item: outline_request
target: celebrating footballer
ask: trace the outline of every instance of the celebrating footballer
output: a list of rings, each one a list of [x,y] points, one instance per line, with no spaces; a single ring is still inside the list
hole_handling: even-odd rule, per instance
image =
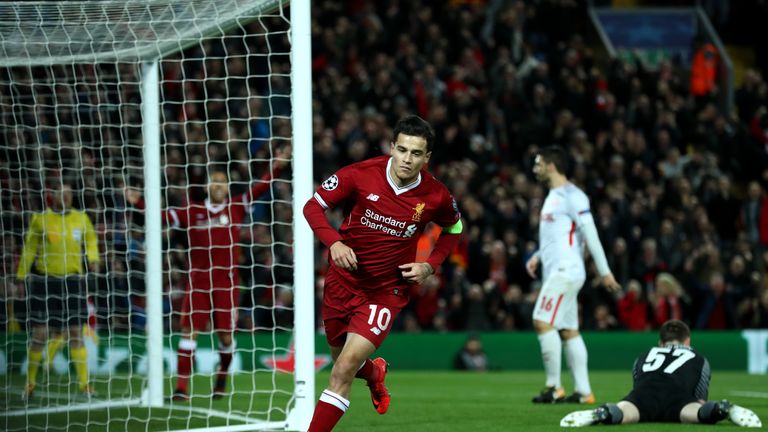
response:
[[[426,171],[425,167],[432,153],[435,137],[432,127],[418,116],[410,115],[401,119],[394,128],[389,156],[380,156],[344,167],[325,181],[304,207],[304,214],[315,234],[329,250],[330,268],[325,280],[322,316],[334,364],[328,386],[323,392],[317,405],[309,428],[310,432],[331,431],[348,408],[351,383],[355,377],[366,380],[371,392],[372,403],[379,414],[386,414],[390,403],[390,395],[384,383],[388,365],[383,358],[369,359],[390,332],[392,322],[409,300],[410,290],[434,273],[458,242],[462,228],[460,214],[454,199],[445,186]],[[415,262],[417,241],[425,225],[432,221],[444,229],[426,262]],[[343,208],[344,220],[338,231],[331,226],[324,211],[337,207]]]

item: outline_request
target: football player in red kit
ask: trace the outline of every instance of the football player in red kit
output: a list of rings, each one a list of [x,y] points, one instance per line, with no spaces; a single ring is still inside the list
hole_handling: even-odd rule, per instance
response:
[[[350,386],[355,377],[365,379],[370,389],[373,404],[379,414],[387,413],[391,397],[384,383],[388,365],[383,358],[369,359],[385,339],[395,318],[409,300],[410,290],[435,272],[459,240],[462,226],[458,208],[447,188],[424,169],[431,155],[434,142],[434,132],[429,124],[417,116],[411,115],[401,119],[394,128],[390,156],[381,156],[347,166],[324,181],[304,207],[304,214],[315,234],[328,249],[331,265],[325,280],[322,316],[334,364],[328,386],[323,392],[316,407],[309,432],[331,431],[349,406]],[[444,227],[433,251],[426,262],[415,262],[417,240],[428,222]],[[328,208],[343,208],[344,220],[338,231],[331,226],[324,213]]]
[[[189,252],[189,269],[188,284],[183,303],[181,314],[182,337],[179,341],[177,353],[177,383],[172,399],[177,400],[189,400],[188,384],[193,369],[197,333],[205,331],[212,318],[212,329],[218,336],[220,361],[212,397],[217,400],[225,395],[228,371],[235,349],[233,334],[237,317],[239,276],[236,270],[240,252],[239,238],[247,213],[254,200],[269,190],[272,178],[278,174],[289,152],[283,149],[277,155],[273,172],[265,175],[246,192],[230,198],[228,178],[226,171],[210,171],[208,178],[208,197],[202,202],[194,202],[183,208],[171,208],[163,212],[163,223],[186,230]],[[126,198],[129,203],[139,208],[144,207],[138,191],[127,191]]]

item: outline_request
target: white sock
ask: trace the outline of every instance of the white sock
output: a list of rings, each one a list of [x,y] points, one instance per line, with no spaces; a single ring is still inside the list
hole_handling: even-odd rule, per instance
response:
[[[554,329],[538,335],[539,339],[546,376],[546,386],[558,388],[562,388],[561,379],[562,344],[559,333]]]
[[[347,411],[350,405],[350,401],[346,399],[340,395],[329,390],[325,389],[318,400],[332,405],[339,409],[343,412]]]
[[[574,338],[569,339],[564,342],[564,348],[568,364],[574,381],[575,391],[583,395],[588,395],[592,393],[588,375],[588,354],[585,344],[581,335],[579,335]]]

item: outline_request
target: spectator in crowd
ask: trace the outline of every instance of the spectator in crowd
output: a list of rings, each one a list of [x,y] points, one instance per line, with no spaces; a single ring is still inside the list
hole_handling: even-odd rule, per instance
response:
[[[743,316],[742,325],[745,328],[768,328],[768,289],[763,289],[761,293],[755,298],[751,298],[745,302],[743,304],[741,315]]]
[[[630,275],[630,265],[629,258],[630,250],[629,252],[625,238],[619,237],[614,240],[613,245],[608,255],[608,261],[610,268],[614,271],[617,276],[617,282],[623,285],[629,281]]]
[[[655,293],[651,294],[655,298],[654,307],[655,327],[660,327],[663,323],[671,319],[678,320],[682,320],[684,316],[683,291],[681,286],[675,277],[668,273],[664,272],[656,276],[655,283]]]
[[[759,248],[768,246],[768,197],[764,192],[763,187],[756,181],[752,181],[748,184],[747,193],[747,199],[744,204],[742,210],[742,218],[745,232],[750,243],[755,250]]]
[[[455,354],[453,364],[453,368],[458,370],[473,371],[487,371],[489,367],[487,354],[483,350],[482,342],[478,336],[472,333],[465,342],[461,350]]]
[[[736,298],[738,294],[735,287],[727,285],[722,272],[716,271],[711,273],[708,283],[704,284],[699,287],[700,295],[703,299],[695,324],[696,328],[703,329],[723,330],[736,328],[736,310],[735,308]]]
[[[657,243],[655,239],[651,238],[645,238],[641,244],[641,253],[637,260],[633,270],[633,277],[645,285],[647,291],[651,291],[654,281],[659,273],[667,270],[667,264],[661,261],[658,255]]]
[[[652,326],[649,317],[651,313],[647,298],[642,286],[639,281],[632,279],[626,285],[626,290],[619,298],[617,302],[619,320],[624,328],[631,331],[640,331],[649,330]]]
[[[585,325],[585,327],[594,330],[599,330],[601,331],[622,329],[621,324],[617,318],[612,313],[608,305],[604,303],[599,303],[594,309],[592,318]]]

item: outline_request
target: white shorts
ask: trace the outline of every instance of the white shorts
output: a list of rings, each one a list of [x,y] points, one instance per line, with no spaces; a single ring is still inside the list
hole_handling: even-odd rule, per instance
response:
[[[544,282],[537,299],[533,314],[533,319],[547,323],[558,330],[579,330],[578,313],[578,294],[585,281],[585,277],[573,276],[561,271],[556,271]]]

